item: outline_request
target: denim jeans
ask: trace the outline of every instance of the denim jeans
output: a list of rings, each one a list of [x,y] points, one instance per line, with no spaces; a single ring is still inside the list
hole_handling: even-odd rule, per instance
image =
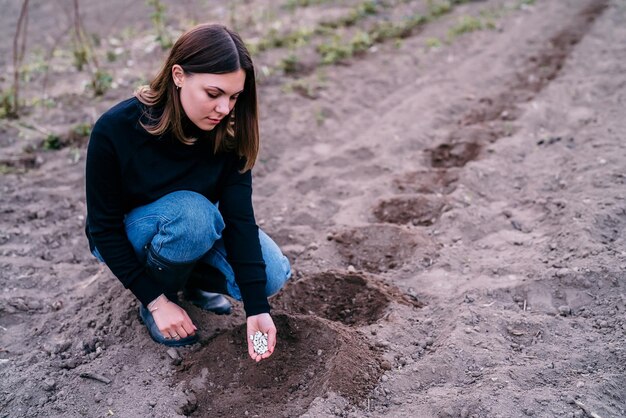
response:
[[[226,288],[230,296],[241,301],[241,294],[233,270],[228,261],[221,233],[224,228],[224,222],[217,206],[200,194],[190,191],[177,191],[166,195],[154,202],[134,209],[126,215],[124,222],[127,236],[140,262],[146,263],[148,245],[162,258],[175,264],[192,262],[207,263],[220,271],[226,279]],[[268,297],[278,292],[291,276],[290,264],[277,245],[269,236],[259,229],[259,237],[267,275],[266,293]],[[103,261],[96,248],[93,255]]]

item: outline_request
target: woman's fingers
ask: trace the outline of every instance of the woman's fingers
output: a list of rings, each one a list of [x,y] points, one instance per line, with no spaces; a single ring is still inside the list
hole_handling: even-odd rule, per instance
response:
[[[186,311],[181,308],[185,318],[185,321],[183,325],[189,334],[192,335],[197,329],[197,328],[193,323],[193,322],[189,316]]]
[[[269,354],[273,353],[276,343],[276,338],[277,332],[275,327],[270,327],[268,331],[268,352]],[[270,355],[266,356],[269,357],[269,356]]]
[[[252,339],[249,337],[253,335],[253,332],[249,329],[248,328],[247,338],[246,336],[247,342],[248,352],[250,356],[253,360],[256,360],[257,355],[255,351],[254,350]]]
[[[185,338],[189,335],[190,335],[183,326],[180,326],[176,327],[176,334],[181,338]]]

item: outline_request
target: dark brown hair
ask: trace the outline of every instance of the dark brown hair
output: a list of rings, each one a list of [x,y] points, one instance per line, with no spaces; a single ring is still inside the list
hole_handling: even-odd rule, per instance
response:
[[[176,64],[180,65],[186,74],[203,73],[221,74],[233,72],[242,69],[246,74],[244,87],[231,114],[223,119],[214,129],[214,152],[233,150],[246,161],[243,171],[251,169],[255,163],[259,148],[258,112],[254,67],[249,53],[239,35],[226,27],[218,24],[201,24],[184,33],[176,42],[162,68],[149,85],[140,87],[134,94],[139,100],[150,108],[163,110],[154,115],[150,112],[146,112],[151,124],[141,124],[147,132],[159,136],[169,132],[180,141],[186,144],[192,144],[198,139],[186,136],[183,128],[185,115],[172,75],[172,67]]]

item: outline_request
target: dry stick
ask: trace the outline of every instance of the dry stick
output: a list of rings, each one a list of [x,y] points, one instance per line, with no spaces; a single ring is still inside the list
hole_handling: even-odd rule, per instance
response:
[[[574,403],[582,409],[589,417],[594,418],[601,418],[598,414],[590,410],[586,405],[581,402],[577,400],[574,400]]]
[[[105,268],[103,264],[102,266],[100,266],[98,271],[88,279],[81,283],[81,287],[84,289],[91,285],[92,284],[98,279],[99,279],[101,275],[105,272]]]
[[[13,97],[14,107],[13,112],[13,116],[17,117],[19,108],[19,85],[20,69],[24,56],[26,46],[28,19],[28,10],[29,0],[24,0],[17,23],[16,31],[13,42],[13,58],[14,74]]]
[[[84,48],[86,48],[88,55],[91,59],[93,66],[92,71],[97,71],[100,67],[96,56],[89,40],[85,35],[85,31],[80,17],[79,6],[79,0],[74,0],[73,4],[74,16],[74,29],[76,38],[78,43]],[[87,62],[89,65],[89,60]]]
[[[80,372],[80,377],[94,380],[99,381],[106,384],[110,384],[111,380],[103,376],[94,373],[88,372],[82,372],[81,374]]]
[[[53,39],[53,43],[48,50],[45,60],[48,64],[46,67],[42,84],[42,96],[45,100],[47,97],[47,90],[49,78],[51,67],[50,63],[51,63],[54,53],[61,41],[72,29],[71,23],[70,26]]]

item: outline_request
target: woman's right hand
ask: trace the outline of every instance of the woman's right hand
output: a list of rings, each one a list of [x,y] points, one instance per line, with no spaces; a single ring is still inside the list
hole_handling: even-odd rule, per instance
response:
[[[187,336],[194,335],[197,328],[193,323],[185,310],[176,304],[163,297],[151,304],[151,309],[153,318],[159,330],[166,339],[172,338],[175,339],[186,338]]]

